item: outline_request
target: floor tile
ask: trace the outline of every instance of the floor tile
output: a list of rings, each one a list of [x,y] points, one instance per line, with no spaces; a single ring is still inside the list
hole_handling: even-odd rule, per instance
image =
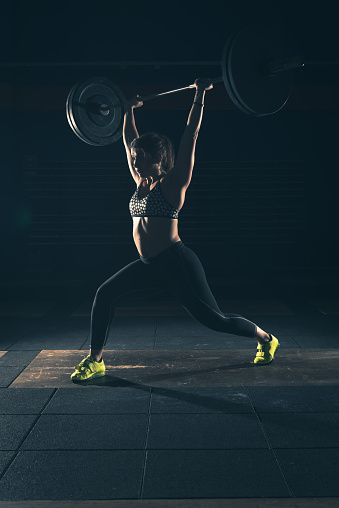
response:
[[[13,302],[1,302],[0,309],[0,316],[30,317],[41,317],[54,306],[54,302],[36,301],[21,301],[20,300]]]
[[[195,334],[192,336],[183,334],[179,335],[172,335],[169,333],[156,338],[154,349],[159,350],[183,350],[192,349],[199,350],[242,349],[249,349],[252,347],[255,351],[256,347],[256,344],[253,340],[241,337],[227,335],[207,330],[206,333],[203,329],[200,335]]]
[[[289,335],[295,338],[302,337],[317,337],[323,341],[324,341],[328,338],[332,339],[336,337],[338,341],[338,333],[337,324],[334,323],[318,322],[310,320],[310,321],[303,320],[299,323],[292,323],[284,327],[288,335]]]
[[[314,332],[305,336],[300,334],[296,334],[292,336],[294,341],[303,349],[308,348],[339,349],[339,345],[338,332],[334,332],[330,334],[324,335],[326,334],[318,332]]]
[[[317,316],[309,316],[296,315],[292,316],[245,316],[250,320],[254,321],[259,327],[276,335],[280,333],[292,336],[312,336],[315,334],[322,336],[326,333],[335,333],[337,329],[337,323],[334,318],[338,319],[336,316],[326,316],[321,315]]]
[[[120,316],[116,316],[113,320],[112,325],[110,329],[109,337],[116,340],[120,337],[126,337],[144,335],[148,335],[154,337],[157,325],[157,318],[153,317],[145,316],[140,316],[136,317],[132,316],[128,316],[124,317]]]
[[[145,316],[154,318],[158,316],[164,316],[168,315],[175,316],[187,316],[187,311],[177,302],[173,299],[171,300],[167,300],[162,297],[157,300],[151,297],[136,298],[135,295],[133,299],[117,302],[115,309],[115,316],[118,318],[134,317],[133,318]],[[90,315],[93,301],[92,300],[82,305],[75,310],[72,315],[77,316],[86,316]]]
[[[43,328],[50,331],[63,331],[81,329],[88,330],[90,323],[90,316],[80,317],[76,317],[69,315],[68,309],[60,309],[43,317],[43,318],[38,321],[32,330],[39,329]]]
[[[2,337],[0,337],[0,354],[4,352],[5,351],[7,352],[10,347],[12,346],[15,341],[16,340],[10,339],[5,339]]]
[[[111,350],[118,349],[116,350],[125,349],[132,350],[149,349],[153,349],[155,340],[154,335],[150,334],[141,334],[137,336],[133,335],[127,336],[127,335],[114,338],[108,338],[107,342],[104,348],[106,350]],[[85,350],[89,350],[91,341],[89,337],[81,348]]]
[[[187,316],[187,311],[178,303],[172,303],[169,305],[165,302],[162,301],[158,303],[150,302],[144,302],[140,301],[135,301],[134,304],[131,302],[121,303],[117,305],[116,310],[116,316],[126,317],[127,316],[147,316],[151,317],[170,316],[174,317],[181,316]]]
[[[40,414],[53,394],[54,390],[49,388],[20,388],[13,390],[9,390],[5,388],[0,388],[0,414],[17,414],[15,415],[24,414]]]
[[[260,417],[261,422],[267,434],[267,437],[273,448],[312,448],[339,447],[339,413],[262,413]]]
[[[60,325],[59,329],[49,329],[46,327],[36,327],[28,332],[21,340],[16,343],[18,345],[20,341],[43,341],[45,340],[50,342],[54,339],[60,340],[65,342],[67,340],[71,341],[76,340],[80,338],[85,341],[88,335],[89,331],[88,327],[71,328],[67,328],[62,325]]]
[[[8,351],[5,356],[0,357],[0,366],[14,367],[19,366],[25,366],[29,365],[32,360],[39,354],[41,350],[34,351]]]
[[[169,413],[225,413],[229,414],[236,413],[253,413],[251,402],[245,390],[241,388],[217,387],[198,387],[186,388],[182,387],[177,389],[163,388],[152,388],[151,406],[150,411],[155,414],[158,413],[164,414]]]
[[[176,350],[181,349],[196,349],[205,350],[238,349],[252,349],[256,353],[257,342],[249,338],[215,332],[209,330],[203,329],[201,335],[187,336],[173,336],[169,333],[156,338],[155,346],[154,349]],[[300,346],[294,341],[292,337],[286,336],[278,335],[279,342],[281,346],[291,349],[300,349]]]
[[[16,349],[20,349],[21,344],[32,343],[50,343],[59,341],[65,343],[70,343],[81,340],[83,344],[89,333],[89,328],[90,320],[87,318],[73,318],[66,316],[48,316],[30,329],[22,338],[15,343]]]
[[[282,302],[278,300],[223,300],[217,299],[218,306],[222,312],[227,313],[235,313],[247,317],[247,315],[272,315],[276,316],[287,315],[292,315],[295,313]]]
[[[0,367],[0,388],[5,388],[9,386],[20,374],[24,369],[23,365],[22,367]]]
[[[109,388],[103,387],[99,390],[93,388],[89,388],[85,390],[71,389],[66,389],[62,388],[58,389],[44,411],[43,414],[71,414],[75,415],[84,414],[109,414],[148,413],[150,402],[150,387],[121,387]]]
[[[140,489],[145,451],[93,450],[84,451],[20,451],[0,482],[0,500],[41,500],[46,499],[50,500],[81,499],[85,500],[116,499],[124,498],[129,499],[138,498]]]
[[[29,329],[37,323],[37,318],[20,317],[16,316],[8,317],[10,316],[3,317],[3,315],[0,319],[0,348],[5,341],[11,341],[16,340],[21,337],[24,333],[29,331]]]
[[[224,449],[236,449],[269,448],[256,414],[244,414],[240,415],[234,414],[153,414],[151,415],[147,449],[215,449],[219,450]]]
[[[66,349],[76,348],[77,349],[81,349],[86,338],[81,336],[81,334],[76,337],[69,337],[70,333],[67,338],[63,338],[60,336],[49,336],[46,334],[41,336],[40,339],[28,338],[23,338],[15,342],[9,347],[7,349],[10,351],[34,351],[46,349],[49,350],[57,350],[60,352]]]
[[[184,498],[184,499],[127,499],[105,500],[54,500],[20,501],[2,501],[1,508],[259,508],[338,508],[339,497],[301,498],[275,498],[262,497],[258,498],[251,498],[195,499]]]
[[[275,506],[275,500],[285,501],[318,498],[324,508],[330,496],[339,496],[336,477],[339,463],[339,379],[338,375],[339,343],[337,314],[323,314],[335,311],[334,302],[316,303],[321,310],[312,314],[280,302],[217,300],[223,311],[238,313],[278,337],[281,347],[273,363],[261,368],[253,364],[256,346],[253,340],[209,330],[196,321],[178,305],[161,300],[121,305],[111,327],[104,353],[106,376],[81,384],[71,382],[70,377],[75,365],[88,354],[90,314],[76,315],[74,304],[54,309],[46,315],[34,305],[6,310],[13,315],[0,316],[0,394],[0,476],[0,500],[76,500],[138,500],[142,483],[145,457],[147,453],[143,499],[156,502],[159,508],[162,502],[193,500],[200,501],[211,498],[235,502],[257,499],[257,504]],[[91,431],[96,431],[96,442],[88,438]],[[274,483],[257,480],[274,476]]]
[[[120,339],[120,340],[115,342],[111,342],[104,347],[106,347],[111,350],[115,349],[122,350],[150,350],[154,349],[154,339],[147,337],[140,337],[136,339],[130,338],[131,339],[126,338],[125,340]],[[82,350],[90,350],[90,340],[82,348]]]
[[[259,450],[151,450],[147,452],[145,476],[142,498],[172,499],[179,498],[211,498],[250,497],[290,497],[289,491],[271,450]],[[274,476],[274,482],[260,481],[260,479]]]
[[[204,333],[210,332],[216,336],[221,332],[215,332],[206,328],[200,323],[195,320],[191,316],[187,315],[188,316],[183,316],[175,317],[175,320],[171,317],[164,317],[158,318],[157,325],[157,329],[156,333],[158,339],[165,335],[166,337],[170,336],[183,338],[186,337],[188,338],[196,335],[200,336]]]
[[[276,455],[286,478],[293,492],[294,496],[299,497],[319,497],[324,496],[326,497],[339,496],[339,484],[338,480],[339,458],[339,449],[330,449],[300,449],[276,450]]]
[[[145,445],[146,433],[148,421],[148,415],[139,414],[135,415],[130,414],[124,415],[106,415],[101,413],[96,415],[91,415],[87,417],[82,415],[42,415],[33,429],[22,445],[21,450],[44,450],[67,449],[71,450],[80,449],[94,450],[105,449],[143,449]]]
[[[332,314],[338,315],[339,313],[339,300],[333,300],[317,299],[313,299],[308,302],[310,303],[320,310],[323,314],[329,314],[334,315]]]
[[[0,451],[0,476],[2,475],[5,470],[8,466],[13,457],[15,456],[16,452],[14,451]],[[1,497],[1,492],[0,495]]]
[[[16,450],[20,445],[26,435],[30,430],[33,426],[38,417],[35,415],[22,415],[0,415],[0,451],[12,450]]]
[[[175,499],[171,500],[165,499],[130,499],[83,501],[76,500],[70,501],[47,500],[33,501],[24,501],[22,506],[18,500],[16,507],[8,501],[2,501],[2,508],[35,508],[208,508],[250,508],[259,508],[292,508],[296,508],[297,501],[297,508],[337,508],[339,499],[338,497],[304,498],[299,498],[296,500],[292,498],[262,498],[201,499]]]
[[[126,386],[135,384],[145,386],[173,387],[207,386],[276,386],[339,385],[338,368],[339,350],[312,349],[290,350],[281,348],[272,364],[260,366],[253,364],[254,354],[253,350],[215,350],[211,351],[189,350],[168,351],[164,350],[127,350],[105,351],[104,359],[106,368],[106,376],[91,380],[85,383],[73,383],[70,378],[75,366],[83,357],[83,351],[57,350],[42,351],[11,384],[11,388],[35,387],[46,388],[85,388],[89,386]]]
[[[116,315],[120,317],[128,315],[136,316],[140,315],[157,316],[187,316],[187,311],[174,299],[165,299],[162,297],[157,300],[149,296],[146,300],[135,298],[129,301],[121,302],[116,306]],[[216,297],[218,305],[221,311],[226,313],[249,314],[280,315],[289,315],[294,312],[282,302],[278,300],[227,300],[222,298]],[[85,316],[91,314],[92,301],[84,304],[79,307],[73,312],[72,316]]]
[[[79,305],[77,305],[75,309],[72,311],[71,316],[74,317],[90,317],[92,308],[93,302],[95,296],[93,293],[93,298],[92,298],[84,303],[84,302]]]
[[[339,412],[339,386],[270,386],[252,387],[246,387],[255,410],[259,413],[284,412]]]

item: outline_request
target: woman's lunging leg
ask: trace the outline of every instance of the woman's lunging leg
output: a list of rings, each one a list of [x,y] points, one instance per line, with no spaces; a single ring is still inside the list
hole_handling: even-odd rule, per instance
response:
[[[114,317],[114,304],[118,299],[127,294],[136,292],[145,293],[151,293],[159,289],[158,285],[154,280],[148,266],[139,259],[131,263],[123,268],[102,284],[97,290],[92,307],[90,331],[90,355],[97,361],[101,359],[101,355],[107,340],[110,327]]]
[[[204,270],[198,257],[191,249],[185,247],[169,261],[167,261],[168,267],[165,271],[159,264],[154,266],[157,274],[169,288],[174,296],[184,307],[192,317],[208,328],[218,331],[231,334],[253,338],[261,342],[265,342],[269,339],[269,335],[252,322],[237,314],[230,314],[222,313],[209,287]]]

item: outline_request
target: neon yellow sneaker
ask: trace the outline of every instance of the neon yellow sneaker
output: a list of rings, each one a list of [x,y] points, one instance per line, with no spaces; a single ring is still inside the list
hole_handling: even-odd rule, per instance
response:
[[[75,366],[75,371],[70,377],[72,381],[86,381],[97,377],[101,377],[105,375],[105,366],[102,358],[100,362],[96,362],[89,354],[85,359],[80,362],[80,364]]]
[[[258,342],[257,352],[256,356],[254,360],[254,363],[260,365],[268,364],[272,362],[274,358],[274,355],[276,351],[280,346],[279,342],[278,342],[277,338],[270,334],[270,336],[272,339],[271,341],[264,344]]]

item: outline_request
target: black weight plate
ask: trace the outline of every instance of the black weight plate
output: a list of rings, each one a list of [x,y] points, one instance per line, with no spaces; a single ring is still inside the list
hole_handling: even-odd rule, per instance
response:
[[[98,146],[97,145],[92,143],[92,142],[83,136],[83,134],[78,130],[76,125],[73,120],[72,109],[72,103],[73,93],[77,85],[75,85],[70,92],[67,98],[66,103],[66,113],[68,121],[69,124],[75,134],[83,141],[94,146]]]
[[[95,146],[100,146],[112,143],[121,137],[123,118],[122,108],[118,108],[112,109],[108,115],[101,115],[99,109],[99,103],[95,103],[95,97],[102,100],[103,98],[105,104],[115,103],[124,101],[125,99],[121,91],[110,81],[105,78],[92,78],[74,86],[69,95],[67,103],[67,116],[71,127],[81,140]],[[96,117],[99,121],[92,121]],[[98,91],[102,92],[99,98]],[[100,122],[100,118],[104,118],[104,120]],[[92,108],[96,105],[96,110]]]
[[[96,146],[101,146],[113,143],[122,137],[122,132],[124,112],[124,106],[112,108],[105,114],[100,113],[100,105],[104,104],[108,106],[125,102],[125,97],[119,88],[111,81],[103,77],[96,77],[78,83],[73,87],[69,94],[66,105],[66,112],[69,123],[72,129],[81,140],[89,144]]]
[[[227,64],[229,56],[229,51],[232,46],[235,35],[230,37],[226,44],[224,48],[222,60],[222,73],[224,84],[229,95],[231,99],[237,108],[246,113],[251,115],[251,112],[240,103],[235,92],[232,87],[232,83],[229,76],[228,70],[228,66]]]
[[[101,115],[98,108],[99,104],[95,103],[94,97],[98,97],[98,89],[102,92],[105,103],[109,104],[124,101],[124,97],[114,84],[105,78],[93,78],[77,84],[71,91],[68,98],[67,117],[72,128],[79,138],[89,144],[96,146],[106,145],[114,142],[121,137],[122,131],[123,113],[121,113],[121,108],[112,109],[109,115]],[[93,105],[97,104],[96,111],[93,111]],[[92,121],[95,116],[100,121]],[[100,122],[101,117],[106,120]]]
[[[292,87],[292,70],[280,72],[273,76],[264,77],[260,71],[260,65],[266,61],[288,57],[288,49],[283,39],[275,30],[259,25],[249,25],[231,37],[225,46],[222,59],[222,73],[225,86],[232,100],[241,111],[256,116],[260,116],[272,114],[280,110],[288,100]]]

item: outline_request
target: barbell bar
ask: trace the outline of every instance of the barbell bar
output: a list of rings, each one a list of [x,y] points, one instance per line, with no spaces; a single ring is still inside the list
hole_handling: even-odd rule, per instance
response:
[[[233,102],[242,112],[254,116],[263,116],[273,114],[279,111],[287,101],[290,95],[292,87],[292,69],[305,66],[304,58],[300,55],[287,58],[288,48],[282,37],[274,29],[259,25],[249,25],[230,37],[223,50],[221,63],[222,77],[215,78],[210,80],[212,84],[223,82],[228,94]],[[123,120],[125,108],[127,102],[121,90],[111,81],[103,77],[96,77],[78,83],[71,89],[66,102],[66,113],[69,124],[74,132],[82,141],[95,146],[100,146],[114,143],[122,136]],[[196,87],[192,84],[182,88],[140,97],[141,102]]]
[[[142,96],[137,99],[142,102],[143,102],[159,97],[169,94],[171,94],[183,91],[188,89],[195,88],[195,84],[191,84],[191,85],[177,89],[172,90],[164,92],[152,94],[147,96]],[[128,105],[128,101],[123,102],[125,103],[119,104],[114,104],[109,106],[104,104],[105,105],[100,105],[100,112],[103,114],[107,114],[107,113],[110,109]],[[210,83],[214,84],[218,83],[223,82],[223,77],[218,77],[220,78],[215,78],[210,80]]]

